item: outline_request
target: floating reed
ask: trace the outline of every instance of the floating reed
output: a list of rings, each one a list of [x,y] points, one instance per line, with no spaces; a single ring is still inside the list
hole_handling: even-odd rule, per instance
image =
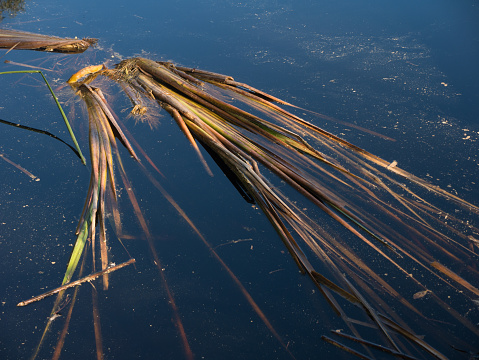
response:
[[[30,50],[65,53],[81,53],[97,42],[96,39],[87,38],[81,39],[63,38],[52,36],[38,34],[21,31],[5,29],[0,29],[0,48],[22,50]]]

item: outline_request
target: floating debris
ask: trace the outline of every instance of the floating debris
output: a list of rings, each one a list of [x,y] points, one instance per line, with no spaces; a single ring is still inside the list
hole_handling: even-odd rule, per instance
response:
[[[31,50],[51,52],[70,53],[82,53],[88,48],[96,43],[98,39],[86,38],[82,39],[72,38],[63,38],[20,31],[3,29],[0,29],[0,48],[22,50]]]
[[[415,299],[415,300],[423,298],[423,297],[432,291],[429,290],[426,290],[418,292],[413,295],[413,299]]]

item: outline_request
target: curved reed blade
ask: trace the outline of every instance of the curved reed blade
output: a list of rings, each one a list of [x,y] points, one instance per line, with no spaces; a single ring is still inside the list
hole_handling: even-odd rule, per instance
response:
[[[77,141],[72,129],[66,116],[53,90],[47,80],[43,74],[41,70],[19,70],[21,71],[16,71],[0,72],[0,75],[5,74],[29,73],[39,73],[44,81],[50,92],[61,114],[67,128],[72,139],[83,164],[86,165],[86,162]]]
[[[16,128],[22,129],[46,135],[54,139],[59,141],[67,146],[77,155],[80,160],[82,159],[80,153],[73,147],[69,144],[64,141],[60,138],[53,134],[47,131],[39,129],[34,128],[16,123],[11,122],[1,119],[0,118],[0,123],[7,125],[12,126]]]

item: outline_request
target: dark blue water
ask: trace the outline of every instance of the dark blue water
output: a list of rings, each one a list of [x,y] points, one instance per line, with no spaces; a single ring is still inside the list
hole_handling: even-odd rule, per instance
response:
[[[392,142],[344,126],[335,122],[308,117],[324,128],[388,160],[396,160],[401,167],[455,193],[473,203],[479,205],[479,119],[479,6],[473,1],[401,1],[238,1],[103,2],[25,2],[25,12],[3,19],[1,27],[62,36],[99,37],[99,46],[79,55],[68,56],[24,51],[1,52],[0,71],[24,69],[2,63],[8,60],[57,70],[45,73],[69,115],[83,151],[88,155],[88,123],[75,95],[63,85],[70,75],[83,66],[107,61],[110,66],[125,58],[138,55],[227,74],[297,105],[373,130],[396,140]],[[246,203],[216,167],[213,179],[206,174],[191,148],[168,115],[163,111],[159,126],[152,131],[148,125],[122,118],[132,134],[165,175],[162,183],[250,293],[296,359],[354,357],[320,340],[332,330],[346,328],[311,282],[301,274],[271,226],[258,209]],[[15,304],[59,285],[75,239],[74,232],[88,186],[90,168],[81,165],[74,153],[63,144],[47,136],[0,124],[0,153],[41,179],[36,182],[0,158],[0,256],[0,359],[28,359],[38,343],[53,303],[52,298],[19,309]],[[166,200],[140,172],[137,165],[122,151],[126,168],[151,231],[169,286],[175,298],[187,337],[196,359],[287,359],[291,357],[254,312],[228,274]],[[120,202],[125,234],[134,238],[123,242],[138,264],[111,275],[111,288],[104,293],[98,284],[104,355],[108,359],[183,359],[185,355],[164,287],[125,192],[122,188]],[[38,75],[0,75],[0,119],[42,129],[71,142],[55,106]],[[82,285],[61,358],[84,359],[96,357],[91,308],[91,285]],[[432,329],[435,325],[448,327],[448,318],[431,323],[410,314],[393,301],[390,306],[408,319],[412,328],[451,358],[466,359],[468,355],[454,350]],[[39,358],[50,358],[65,316],[56,320]],[[112,260],[119,263],[130,258],[108,227]],[[479,321],[478,306],[471,302],[455,304],[476,326]],[[113,86],[106,91],[118,113],[130,106]],[[456,336],[464,338],[472,350],[478,351],[479,338],[459,326]],[[389,280],[411,298],[400,276]],[[414,303],[433,318],[435,309]],[[395,272],[378,259],[380,271]],[[466,222],[471,216],[463,210],[459,214]]]

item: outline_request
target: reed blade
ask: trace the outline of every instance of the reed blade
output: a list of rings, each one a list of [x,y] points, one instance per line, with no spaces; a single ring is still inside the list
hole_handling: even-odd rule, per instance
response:
[[[19,70],[21,71],[16,71],[0,72],[0,75],[5,74],[31,73],[39,73],[44,81],[52,96],[60,112],[63,119],[74,144],[80,157],[83,164],[86,165],[86,162],[84,157],[79,146],[73,131],[67,118],[53,90],[47,80],[42,71],[38,70]]]

